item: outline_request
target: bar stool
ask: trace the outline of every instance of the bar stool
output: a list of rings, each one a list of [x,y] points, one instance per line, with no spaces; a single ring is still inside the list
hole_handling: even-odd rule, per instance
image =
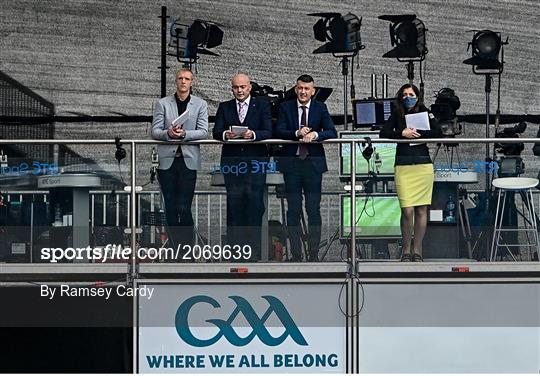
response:
[[[508,247],[513,246],[528,247],[535,248],[538,256],[540,257],[540,244],[532,193],[532,189],[538,185],[539,179],[520,177],[506,177],[494,179],[492,183],[498,190],[498,195],[494,230],[490,257],[490,261],[495,261],[499,246],[505,246],[512,258],[516,261],[516,259]],[[521,193],[522,200],[525,207],[523,210],[524,228],[503,229],[503,219],[507,193]],[[505,242],[500,242],[502,239],[501,234],[505,232],[519,232],[524,232],[528,242],[520,244],[519,239],[516,244],[509,244]],[[529,242],[528,232],[532,232],[533,242]],[[501,203],[501,196],[502,198],[502,206]]]

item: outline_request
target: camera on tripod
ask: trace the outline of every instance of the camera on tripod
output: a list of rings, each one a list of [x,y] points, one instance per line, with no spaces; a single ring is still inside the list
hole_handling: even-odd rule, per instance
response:
[[[525,167],[523,160],[520,156],[522,151],[524,150],[524,143],[494,143],[495,151],[504,155],[499,159],[497,161],[499,167],[498,172],[498,177],[516,177],[524,173]],[[500,131],[496,132],[496,138],[519,138],[519,134],[523,133],[527,129],[527,125],[523,120],[520,123],[512,127],[504,128]]]
[[[456,112],[460,107],[460,100],[455,94],[455,90],[448,88],[443,88],[435,93],[435,103],[431,105],[431,111],[440,124],[443,135],[443,137],[453,137],[456,135],[461,134],[462,130],[462,125],[457,120]]]

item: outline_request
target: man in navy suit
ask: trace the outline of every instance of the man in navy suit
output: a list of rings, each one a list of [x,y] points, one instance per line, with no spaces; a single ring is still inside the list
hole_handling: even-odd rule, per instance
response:
[[[227,142],[222,146],[221,165],[221,170],[224,174],[225,185],[227,193],[227,231],[228,245],[250,245],[252,249],[252,260],[260,259],[261,224],[264,211],[263,192],[265,188],[266,176],[254,167],[258,162],[268,162],[268,155],[266,145],[260,144],[248,144],[247,141],[262,140],[270,138],[272,133],[271,112],[269,103],[250,96],[251,86],[249,75],[238,74],[233,77],[231,83],[234,99],[220,103],[217,111],[213,134],[214,139]],[[239,136],[244,142],[234,144],[232,140],[237,136],[231,130],[231,126],[244,126],[248,129]],[[232,166],[241,166],[233,171]]]
[[[295,90],[298,99],[285,102],[281,105],[275,131],[276,137],[288,140],[300,140],[301,144],[290,144],[284,145],[279,162],[279,167],[284,176],[288,208],[287,215],[287,222],[291,247],[292,261],[302,261],[300,233],[300,222],[302,207],[302,191],[305,197],[305,206],[308,217],[308,246],[307,253],[308,261],[318,261],[318,252],[321,235],[321,223],[320,206],[322,186],[322,174],[327,171],[327,167],[324,148],[317,142],[338,137],[335,128],[325,104],[311,99],[315,92],[314,79],[309,75],[302,75],[297,80]]]

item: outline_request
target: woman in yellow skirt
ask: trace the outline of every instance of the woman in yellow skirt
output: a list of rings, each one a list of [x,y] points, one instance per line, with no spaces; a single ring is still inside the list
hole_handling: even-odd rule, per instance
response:
[[[422,243],[427,227],[428,208],[431,203],[434,178],[434,171],[427,144],[415,142],[413,143],[399,143],[397,147],[395,165],[395,181],[397,193],[401,209],[401,217],[400,224],[403,241],[401,261],[423,261],[422,252]],[[408,139],[437,138],[442,136],[440,127],[433,115],[429,114],[430,130],[420,130],[413,128],[407,128],[404,115],[428,111],[420,97],[420,91],[415,85],[405,84],[398,91],[396,97],[396,105],[394,111],[380,132],[380,138]],[[411,241],[414,234],[413,248],[411,252]]]

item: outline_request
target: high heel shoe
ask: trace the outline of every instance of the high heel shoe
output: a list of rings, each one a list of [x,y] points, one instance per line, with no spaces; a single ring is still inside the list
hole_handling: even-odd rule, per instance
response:
[[[414,252],[416,253],[413,253],[412,258],[412,262],[422,262],[424,261],[422,255],[418,253]]]
[[[412,261],[411,256],[411,254],[409,253],[403,253],[401,256],[400,261],[403,262],[410,262]]]

